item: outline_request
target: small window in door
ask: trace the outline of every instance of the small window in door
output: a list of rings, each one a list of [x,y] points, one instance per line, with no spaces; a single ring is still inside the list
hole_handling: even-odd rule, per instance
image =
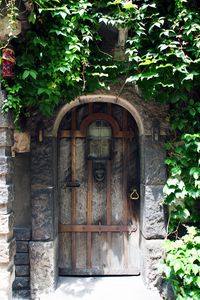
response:
[[[88,151],[87,158],[90,160],[109,160],[111,159],[112,145],[112,129],[109,123],[103,120],[96,120],[89,125],[88,130]]]

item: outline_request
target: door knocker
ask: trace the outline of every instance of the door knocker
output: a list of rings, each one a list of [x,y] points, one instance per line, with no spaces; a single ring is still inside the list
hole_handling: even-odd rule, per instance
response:
[[[136,189],[132,189],[134,190],[129,194],[129,198],[132,200],[138,200],[139,199],[139,195]]]
[[[94,167],[94,172],[93,170],[94,177],[97,182],[103,182],[105,178],[106,174],[106,171],[103,165],[102,164]]]

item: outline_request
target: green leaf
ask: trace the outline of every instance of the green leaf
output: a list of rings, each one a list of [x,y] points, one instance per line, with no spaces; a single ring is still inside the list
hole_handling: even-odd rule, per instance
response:
[[[181,173],[182,172],[180,167],[179,166],[175,166],[177,167],[172,168],[171,173],[173,175],[180,175]]]
[[[169,49],[169,45],[165,44],[162,44],[157,47],[161,50],[159,51],[163,51],[167,49],[168,47]]]
[[[185,81],[193,80],[195,78],[193,77],[199,75],[199,73],[194,71],[194,72],[189,73],[181,82],[182,83]]]
[[[175,272],[176,272],[181,269],[182,269],[183,265],[181,261],[180,260],[176,260],[172,263],[175,265],[173,265]]]
[[[67,15],[67,13],[63,11],[60,11],[61,18],[62,17],[65,21],[65,19]]]
[[[34,79],[36,79],[37,75],[37,72],[34,70],[30,70],[30,76]]]
[[[22,75],[22,79],[25,79],[29,76],[30,72],[29,70],[25,70]]]

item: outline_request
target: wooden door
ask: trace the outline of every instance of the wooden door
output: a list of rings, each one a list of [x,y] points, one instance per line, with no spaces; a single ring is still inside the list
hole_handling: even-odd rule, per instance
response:
[[[137,128],[133,119],[127,111],[116,105],[96,103],[97,104],[86,104],[74,109],[65,116],[61,125],[59,135],[59,159],[58,170],[60,191],[59,198],[60,213],[59,218],[59,275],[100,275],[139,274],[139,229],[138,218],[139,200],[130,200],[129,193],[133,187],[138,188],[139,183],[138,162],[138,143]],[[90,131],[94,133],[94,141],[90,135]]]

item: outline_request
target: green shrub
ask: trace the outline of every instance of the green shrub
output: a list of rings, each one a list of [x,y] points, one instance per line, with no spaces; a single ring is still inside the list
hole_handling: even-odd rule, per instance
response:
[[[165,247],[166,255],[164,263],[164,271],[167,281],[171,283],[177,300],[200,300],[200,230],[192,226],[191,227],[187,227],[187,233],[181,238],[175,241],[166,240]]]

